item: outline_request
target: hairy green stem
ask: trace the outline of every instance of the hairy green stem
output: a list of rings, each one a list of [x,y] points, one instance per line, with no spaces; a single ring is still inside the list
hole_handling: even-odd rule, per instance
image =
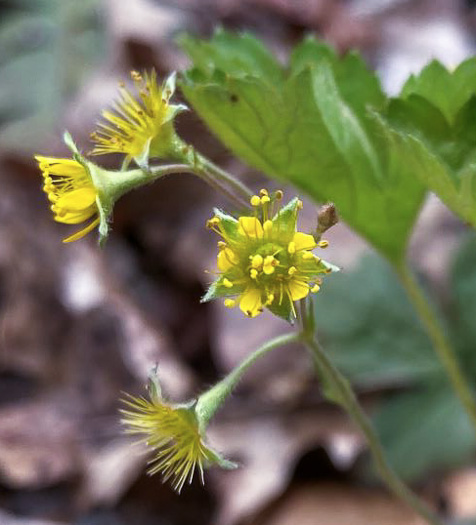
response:
[[[420,320],[432,342],[435,351],[449,378],[454,390],[464,407],[476,431],[476,400],[474,392],[467,379],[459,363],[458,359],[445,334],[441,327],[436,314],[413,274],[405,263],[396,267],[396,271],[404,288],[418,315]]]
[[[300,335],[296,333],[281,335],[265,343],[254,352],[248,356],[224,378],[215,385],[209,390],[201,395],[197,402],[196,409],[201,425],[206,426],[217,410],[231,393],[238,383],[242,376],[254,362],[265,354],[277,348],[293,342],[299,341]]]
[[[207,170],[196,165],[190,164],[178,164],[155,166],[150,167],[147,171],[141,169],[131,170],[128,172],[120,172],[123,177],[128,175],[132,178],[137,177],[138,172],[142,174],[143,179],[137,186],[150,183],[157,179],[169,174],[180,173],[189,173],[194,174],[218,192],[224,194],[230,201],[235,203],[238,207],[242,207],[244,204],[243,200],[238,198],[235,193],[231,191],[222,183],[209,174]]]
[[[180,140],[177,136],[173,148],[174,152],[172,157],[181,162],[187,163],[189,167],[188,171],[193,173],[201,178],[215,189],[223,194],[229,199],[236,203],[238,207],[249,207],[253,192],[244,184],[232,175],[215,164],[199,152],[192,146]]]
[[[250,198],[253,196],[253,192],[240,181],[230,174],[199,153],[196,153],[196,157],[198,161],[199,166],[203,168],[207,172],[216,180],[220,183],[223,183],[229,186],[238,195],[245,201],[246,205],[249,205]]]
[[[322,376],[331,394],[331,399],[343,406],[346,411],[365,437],[379,473],[381,477],[391,491],[431,525],[443,525],[437,517],[402,481],[388,463],[382,446],[367,416],[361,406],[349,382],[331,362],[314,337],[309,334],[303,334],[303,340],[310,350],[317,369]]]

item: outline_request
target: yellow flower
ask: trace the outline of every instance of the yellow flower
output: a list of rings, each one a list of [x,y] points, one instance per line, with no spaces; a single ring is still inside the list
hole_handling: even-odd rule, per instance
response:
[[[237,304],[247,317],[257,317],[265,307],[278,316],[289,320],[296,316],[294,302],[304,298],[310,293],[319,291],[322,275],[338,269],[313,254],[312,249],[328,246],[326,241],[316,242],[312,235],[296,231],[298,213],[303,203],[298,199],[294,199],[274,214],[274,208],[282,196],[282,191],[270,196],[266,190],[261,190],[260,195],[254,195],[250,201],[255,210],[255,216],[242,216],[237,219],[225,214],[219,210],[215,210],[215,215],[208,223],[208,227],[218,233],[222,238],[218,245],[217,264],[220,276],[211,286],[203,300],[207,301],[216,297],[226,297],[225,306],[232,308]],[[230,297],[237,297],[236,301]]]
[[[146,72],[142,75],[136,72],[131,73],[138,95],[136,99],[127,88],[121,84],[120,91],[120,96],[113,106],[112,111],[106,110],[102,112],[103,121],[98,123],[98,129],[90,135],[95,144],[92,154],[122,153],[126,155],[125,162],[127,166],[133,158],[141,166],[148,165],[148,157],[161,157],[171,153],[176,138],[173,126],[173,120],[177,113],[187,108],[183,105],[173,105],[168,103],[175,90],[175,74],[171,75],[162,86],[157,84],[156,72],[152,70],[150,74]]]
[[[78,240],[94,229],[100,222],[97,191],[87,168],[78,161],[71,159],[47,157],[38,155],[34,157],[38,162],[44,181],[43,188],[51,204],[51,209],[57,222],[68,224],[81,224],[91,219],[87,225],[73,235],[65,238],[63,242],[70,242]]]
[[[173,404],[163,399],[155,371],[149,379],[149,390],[150,400],[143,397],[128,396],[124,401],[128,408],[121,410],[123,417],[122,422],[126,428],[126,433],[143,436],[140,442],[144,442],[154,451],[154,456],[150,462],[149,474],[162,473],[164,483],[170,481],[175,491],[180,492],[186,482],[191,483],[195,473],[198,472],[202,485],[204,481],[204,469],[215,463],[226,469],[237,468],[235,464],[221,457],[219,453],[215,451],[205,443],[203,434],[209,421],[209,411],[203,408],[202,400],[200,412],[196,412],[197,400],[184,404]]]

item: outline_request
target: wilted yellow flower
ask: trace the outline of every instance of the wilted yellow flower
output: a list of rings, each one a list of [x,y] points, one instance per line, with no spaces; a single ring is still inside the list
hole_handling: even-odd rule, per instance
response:
[[[102,112],[103,121],[98,123],[98,129],[90,135],[95,144],[92,154],[122,153],[126,155],[125,162],[126,166],[133,158],[140,165],[147,165],[148,157],[161,157],[170,153],[176,139],[173,124],[173,120],[177,113],[187,108],[183,105],[171,105],[169,101],[175,90],[175,74],[171,75],[162,85],[158,85],[156,73],[153,69],[150,74],[146,72],[142,75],[136,72],[131,73],[138,94],[136,98],[123,84],[120,88],[120,97],[113,106],[112,111],[106,110]]]
[[[282,196],[282,191],[270,196],[266,190],[261,190],[260,195],[256,195],[251,198],[251,203],[255,210],[255,216],[242,216],[236,219],[215,209],[215,216],[208,221],[208,227],[218,233],[223,239],[218,244],[217,264],[220,276],[211,286],[203,300],[206,301],[216,297],[226,297],[224,305],[231,308],[238,303],[241,310],[249,317],[257,317],[265,307],[278,316],[289,320],[296,316],[294,302],[304,298],[310,293],[318,292],[321,284],[321,276],[337,269],[314,254],[312,250],[319,246],[323,248],[328,245],[326,241],[316,242],[312,235],[296,231],[298,211],[302,208],[302,203],[297,197],[275,213],[273,209]],[[231,297],[238,297],[237,301]]]
[[[97,199],[98,195],[88,169],[78,161],[71,159],[48,157],[37,155],[35,157],[39,164],[44,180],[43,189],[47,195],[56,221],[65,224],[80,224],[92,219],[83,229],[68,237],[62,242],[70,242],[78,240],[94,229],[100,222]]]
[[[163,399],[155,382],[149,385],[150,398],[128,396],[123,402],[129,407],[121,411],[123,416],[122,422],[126,428],[126,433],[144,436],[141,442],[145,442],[154,452],[154,456],[150,463],[149,474],[161,473],[164,481],[170,481],[175,491],[180,492],[186,482],[191,483],[195,472],[198,471],[202,484],[204,480],[204,469],[215,463],[225,468],[234,468],[236,465],[224,459],[215,451],[205,444],[203,433],[208,421],[202,420],[195,410],[196,400],[186,404],[173,404]]]

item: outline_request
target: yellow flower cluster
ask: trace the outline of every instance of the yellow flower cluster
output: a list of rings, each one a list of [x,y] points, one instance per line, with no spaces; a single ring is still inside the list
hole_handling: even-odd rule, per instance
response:
[[[146,72],[142,75],[134,70],[131,74],[138,95],[136,99],[123,83],[120,84],[120,96],[113,106],[112,110],[106,110],[102,112],[103,121],[98,123],[98,130],[92,133],[91,137],[96,144],[91,154],[121,153],[126,155],[125,160],[126,166],[134,158],[139,165],[146,164],[149,156],[161,156],[166,154],[174,135],[173,120],[177,113],[185,109],[184,105],[171,105],[169,101],[175,90],[175,75],[170,76],[162,86],[157,83],[156,73],[153,69],[150,74]]]
[[[220,276],[211,286],[203,300],[207,301],[216,297],[226,297],[224,305],[231,308],[238,303],[241,310],[249,317],[257,317],[265,307],[277,315],[286,319],[296,317],[294,302],[304,298],[310,293],[316,293],[320,288],[322,275],[330,273],[335,267],[324,261],[311,251],[318,246],[322,248],[327,246],[327,241],[316,242],[312,235],[297,231],[297,217],[303,203],[298,199],[293,199],[286,206],[274,211],[282,196],[280,190],[271,196],[264,188],[259,195],[254,195],[251,199],[251,203],[255,210],[255,216],[242,216],[236,219],[218,210],[206,225],[222,237],[218,244],[217,264]]]
[[[150,462],[149,474],[161,473],[165,482],[169,480],[175,491],[180,492],[186,482],[191,483],[195,473],[198,472],[201,482],[204,483],[204,469],[213,464],[218,464],[226,468],[234,465],[220,457],[218,453],[205,444],[199,421],[194,409],[195,403],[176,405],[167,402],[159,396],[151,396],[151,400],[140,397],[129,396],[123,402],[129,407],[121,411],[123,415],[122,423],[126,426],[126,433],[140,435],[144,438],[140,441],[145,443],[152,449],[154,456]]]
[[[150,157],[159,157],[181,155],[180,142],[175,133],[173,122],[175,115],[187,108],[180,104],[176,105],[169,103],[175,89],[175,74],[170,75],[162,85],[157,84],[156,72],[142,74],[135,72],[131,74],[138,93],[136,99],[122,83],[120,89],[120,98],[115,104],[112,111],[106,110],[102,113],[103,121],[99,123],[99,129],[91,135],[96,144],[92,152],[96,155],[101,154],[116,153],[125,154],[123,169],[119,172],[109,172],[100,168],[87,160],[80,154],[69,135],[65,133],[65,141],[73,153],[73,159],[35,156],[44,177],[44,189],[50,201],[55,220],[67,224],[79,224],[91,218],[94,218],[84,229],[66,238],[64,242],[77,241],[100,224],[100,236],[103,241],[107,233],[107,217],[112,210],[109,206],[117,195],[108,195],[108,188],[124,186],[130,182],[130,188],[138,185],[140,177],[136,176],[134,183],[124,170],[133,159],[146,173]],[[91,177],[91,171],[95,171],[95,176]]]

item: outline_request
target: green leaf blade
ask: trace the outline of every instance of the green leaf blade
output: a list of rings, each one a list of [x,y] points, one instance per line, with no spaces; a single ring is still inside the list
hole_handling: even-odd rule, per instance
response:
[[[254,66],[255,59],[250,55],[245,61],[242,54],[255,52],[244,45],[240,49],[242,69],[237,69],[233,57],[227,62],[228,43],[225,47],[215,38],[199,56],[186,46],[196,66],[185,75],[181,85],[186,98],[218,138],[234,153],[252,166],[279,180],[291,182],[317,202],[331,201],[335,203],[342,218],[393,262],[398,263],[403,259],[408,238],[421,205],[425,190],[422,183],[407,166],[409,157],[415,153],[413,144],[396,139],[384,121],[374,118],[375,108],[382,108],[386,101],[378,81],[357,56],[353,55],[340,59],[326,46],[307,40],[296,49],[289,70],[282,68],[279,76],[274,69]],[[410,162],[413,169],[419,158]],[[364,87],[353,89],[360,83]]]

